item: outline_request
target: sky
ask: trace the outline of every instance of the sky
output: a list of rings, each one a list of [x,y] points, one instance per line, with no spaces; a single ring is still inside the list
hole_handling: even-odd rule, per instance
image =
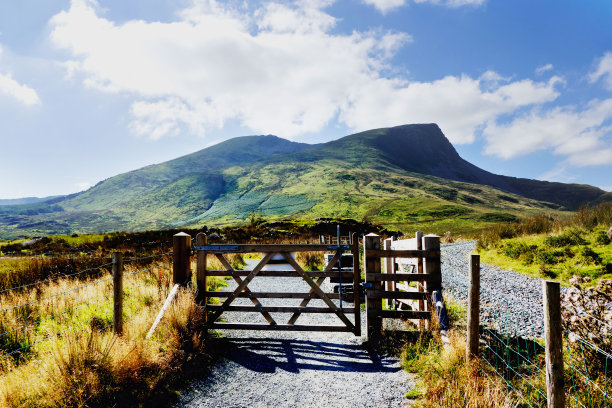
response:
[[[0,199],[65,194],[80,191],[114,175],[184,155],[239,135],[272,134],[298,142],[321,143],[363,130],[413,123],[437,123],[463,158],[491,172],[512,176],[593,185],[612,191],[612,3],[608,0],[571,1],[561,0],[314,0],[294,1],[132,0],[19,0],[0,3]]]

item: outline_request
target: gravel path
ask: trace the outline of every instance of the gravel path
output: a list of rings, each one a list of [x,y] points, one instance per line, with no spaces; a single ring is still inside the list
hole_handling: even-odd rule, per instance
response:
[[[361,345],[365,338],[346,333],[271,332],[230,330],[223,333],[224,337],[212,340],[212,348],[218,355],[217,363],[212,366],[206,376],[183,391],[175,407],[357,407],[401,407],[409,405],[404,395],[413,388],[410,376],[402,370],[397,358],[370,354]],[[502,331],[508,330],[532,337],[542,335],[542,307],[541,280],[486,264],[481,264],[481,304],[484,320],[493,321]],[[462,303],[466,303],[469,280],[469,256],[475,248],[474,240],[454,244],[442,245],[442,280],[445,294]],[[305,292],[310,288],[299,278],[256,278],[248,285],[252,291]],[[310,314],[301,316],[297,323],[306,324],[339,324],[337,317],[331,314]],[[227,321],[236,322],[244,321],[265,323],[263,316],[256,314],[225,313]],[[295,305],[297,300],[273,299],[262,299],[263,305]],[[290,315],[271,313],[277,322],[285,322]],[[248,299],[237,299],[234,304],[252,305]],[[311,301],[310,306],[324,306],[323,301]],[[265,268],[287,269],[286,266],[269,265]],[[237,284],[230,282],[227,290],[235,288]],[[362,313],[362,327],[365,327],[365,313]],[[325,292],[332,291],[328,283]],[[250,261],[250,268],[258,261]]]
[[[365,337],[356,337],[350,333],[324,333],[227,330],[223,334],[225,338],[215,339],[212,347],[219,355],[219,361],[212,366],[205,379],[197,381],[181,394],[175,407],[381,407],[403,407],[409,405],[404,395],[414,387],[409,376],[401,367],[397,358],[371,354],[361,345]],[[254,278],[248,287],[253,291],[296,292],[307,292],[310,288],[299,278]],[[300,317],[297,324],[341,324],[334,314],[308,314]],[[262,315],[251,313],[224,313],[231,322],[247,321],[266,323]],[[260,299],[263,305],[296,305],[300,299]],[[271,313],[276,322],[285,322],[291,314]],[[233,304],[251,305],[249,299],[237,299]],[[311,301],[310,306],[324,306],[323,301]],[[362,327],[365,327],[365,313],[362,313]],[[228,290],[237,286],[231,281]],[[280,267],[276,265],[270,265],[265,268]],[[331,291],[329,285],[324,291]]]
[[[543,329],[542,281],[517,272],[512,270],[506,270],[487,264],[482,263],[481,268],[481,319],[494,323],[502,331],[516,332],[527,337],[541,336]],[[444,291],[452,296],[455,300],[465,304],[467,300],[469,281],[469,256],[473,251],[476,244],[474,240],[452,244],[442,245],[442,277]]]

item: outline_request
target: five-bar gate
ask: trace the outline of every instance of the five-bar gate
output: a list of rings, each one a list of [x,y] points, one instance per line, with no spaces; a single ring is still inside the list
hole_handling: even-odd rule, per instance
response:
[[[358,241],[354,233],[351,245],[300,244],[256,245],[249,244],[233,245],[207,245],[205,234],[199,233],[196,238],[197,268],[197,300],[206,308],[206,329],[280,330],[352,332],[357,336],[361,336],[359,286],[360,279]],[[311,289],[307,292],[252,292],[248,286],[254,279],[267,277],[291,277],[303,279]],[[291,255],[300,252],[328,252],[333,250],[334,256],[327,264],[323,271],[305,271]],[[224,255],[229,253],[260,253],[264,256],[252,270],[234,270]],[[224,312],[242,312],[261,313],[268,323],[247,323],[223,322],[217,321]],[[295,324],[303,313],[332,313],[337,315],[339,325],[319,325]],[[206,291],[208,276],[221,276],[230,277],[238,284],[234,291]],[[338,277],[348,283],[352,283],[354,289],[352,293],[327,293],[323,291],[322,285],[326,278]],[[264,268],[274,256],[280,254],[292,269],[284,270],[265,270]],[[300,303],[294,306],[264,306],[259,299],[301,299]],[[351,251],[354,260],[352,270],[337,267],[341,254],[346,251]],[[214,255],[226,269],[220,270],[207,270],[207,255]],[[273,318],[270,313],[285,313],[290,314],[289,320],[280,322]],[[236,298],[249,298],[253,305],[232,305]],[[323,300],[325,307],[314,307],[308,306],[311,300]],[[209,299],[214,297],[224,299],[221,304],[210,304]],[[336,299],[342,299],[343,307],[335,303]],[[352,307],[344,307],[345,303],[352,302]],[[353,322],[347,317],[353,314]]]

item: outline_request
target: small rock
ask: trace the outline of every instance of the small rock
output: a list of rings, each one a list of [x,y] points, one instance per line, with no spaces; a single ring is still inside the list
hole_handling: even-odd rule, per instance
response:
[[[609,230],[607,231],[607,235],[612,241],[612,225]]]

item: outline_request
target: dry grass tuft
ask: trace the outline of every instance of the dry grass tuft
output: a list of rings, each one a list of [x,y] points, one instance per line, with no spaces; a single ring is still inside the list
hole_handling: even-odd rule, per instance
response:
[[[403,365],[407,370],[418,374],[420,378],[416,390],[410,393],[409,398],[416,398],[415,407],[443,407],[454,408],[459,407],[482,408],[507,408],[515,406],[508,398],[505,387],[501,378],[486,375],[487,367],[483,366],[478,362],[467,364],[465,356],[465,339],[455,333],[450,334],[450,344],[442,345],[439,339],[430,332],[425,332],[419,338],[416,343],[408,346],[402,355]]]
[[[113,334],[109,326],[112,320],[112,298],[105,299],[111,288],[107,282],[89,286],[78,291],[36,302],[27,307],[5,312],[0,331],[15,330],[12,336],[4,336],[0,345],[0,377],[0,400],[0,407],[54,407],[151,406],[153,396],[161,407],[167,405],[173,387],[186,371],[205,366],[204,341],[200,330],[203,319],[203,310],[196,305],[192,290],[182,290],[150,340],[144,339],[167,294],[168,271],[154,268],[124,278],[124,334],[120,337]],[[2,309],[52,295],[83,284],[95,282],[91,280],[61,279],[26,291],[5,293],[0,299]],[[224,283],[219,279],[211,279],[211,285],[218,286]],[[9,353],[26,345],[24,349],[13,355]],[[88,304],[90,300],[102,298],[100,302]],[[24,323],[30,326],[19,329]]]

